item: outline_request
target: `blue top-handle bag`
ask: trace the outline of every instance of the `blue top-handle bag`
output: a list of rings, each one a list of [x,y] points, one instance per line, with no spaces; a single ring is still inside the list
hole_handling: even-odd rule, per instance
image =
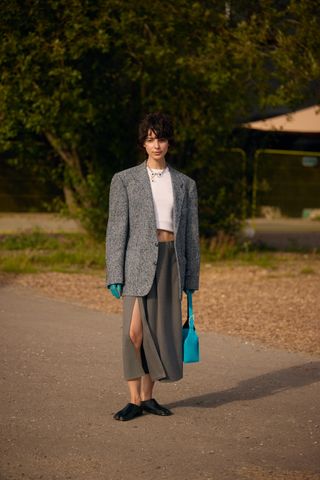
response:
[[[187,320],[183,326],[182,333],[183,331],[183,363],[190,363],[199,362],[200,358],[199,349],[199,339],[194,326],[194,317],[192,301],[192,293],[188,292],[187,294],[188,310],[188,315]]]

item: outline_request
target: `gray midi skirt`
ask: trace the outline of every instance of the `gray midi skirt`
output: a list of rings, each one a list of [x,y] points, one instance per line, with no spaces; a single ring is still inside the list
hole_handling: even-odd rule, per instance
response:
[[[123,296],[123,364],[124,378],[128,380],[140,377],[148,373],[153,381],[177,381],[183,377],[182,345],[182,325],[181,302],[179,298],[179,289],[177,263],[173,240],[169,242],[159,242],[158,260],[154,279],[151,290],[147,295],[142,297],[128,296]],[[135,349],[129,334],[133,309],[136,299],[139,305],[143,331],[143,339],[140,353]]]

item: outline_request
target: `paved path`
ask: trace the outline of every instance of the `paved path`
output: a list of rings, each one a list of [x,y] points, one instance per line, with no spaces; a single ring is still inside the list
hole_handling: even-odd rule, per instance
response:
[[[247,225],[243,231],[244,235],[255,244],[260,244],[277,249],[297,249],[301,248],[310,249],[320,248],[320,221],[313,221],[309,219],[289,218],[273,219],[271,220],[258,218],[247,221]]]
[[[157,384],[154,397],[174,410],[174,416],[164,418],[147,415],[130,422],[116,422],[111,415],[127,402],[127,387],[122,379],[121,360],[121,320],[119,316],[110,316],[75,305],[42,297],[27,289],[5,285],[0,290],[1,391],[0,395],[1,425],[0,449],[1,453],[0,479],[89,480],[212,479],[217,480],[320,479],[320,359],[286,352],[244,342],[239,339],[210,333],[200,335],[202,363],[186,366],[184,380],[171,384]]]
[[[48,233],[76,233],[84,231],[79,222],[74,219],[63,217],[57,214],[49,213],[21,213],[11,212],[13,213],[0,212],[0,234],[9,234],[14,233],[29,232],[35,229]]]

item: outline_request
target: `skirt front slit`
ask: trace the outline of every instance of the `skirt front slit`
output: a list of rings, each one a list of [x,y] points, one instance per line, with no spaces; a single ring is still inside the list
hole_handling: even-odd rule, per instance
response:
[[[179,287],[177,263],[173,241],[159,243],[158,260],[154,280],[150,291],[145,297],[123,296],[123,362],[124,378],[128,380],[142,376],[149,372],[152,380],[169,381],[176,381],[182,378],[183,374],[182,349],[182,327],[181,304],[179,297]],[[142,346],[139,353],[134,347],[129,334],[133,309],[136,299],[138,300],[142,324],[143,334]]]

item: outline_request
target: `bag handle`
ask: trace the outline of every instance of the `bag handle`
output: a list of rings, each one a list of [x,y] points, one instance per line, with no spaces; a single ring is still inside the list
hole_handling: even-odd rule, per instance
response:
[[[192,300],[192,293],[188,291],[187,296],[188,312],[189,328],[194,328],[194,316]]]

